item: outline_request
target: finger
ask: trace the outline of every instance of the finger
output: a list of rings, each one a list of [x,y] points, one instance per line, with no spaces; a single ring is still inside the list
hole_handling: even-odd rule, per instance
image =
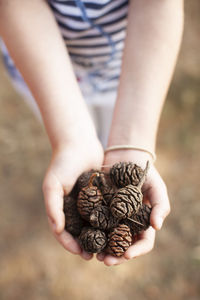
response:
[[[64,231],[62,233],[58,235],[56,233],[55,236],[57,240],[65,249],[73,254],[81,254],[81,249],[79,245],[78,244],[68,232]]]
[[[54,175],[50,173],[45,179],[43,186],[43,191],[45,203],[47,214],[51,221],[54,225],[54,230],[57,234],[61,233],[64,229],[65,223],[65,219],[63,209],[63,191],[62,187]]]
[[[81,257],[86,260],[91,260],[93,258],[93,254],[91,253],[85,252],[87,251],[82,250]]]
[[[150,222],[154,229],[158,230],[161,229],[163,222],[167,215],[169,214],[170,210],[170,205],[167,190],[165,186],[163,185],[159,186],[161,187],[154,187],[152,186],[148,192],[148,196],[151,204],[152,206],[152,210],[150,220]]]
[[[118,258],[110,255],[106,255],[104,259],[104,263],[106,266],[110,266],[117,265],[121,264],[127,261],[127,259],[123,256],[124,257],[120,257]]]
[[[59,243],[68,251],[73,254],[78,254],[80,255],[82,251],[80,247],[71,234],[65,231],[61,232],[63,233],[57,234],[54,230],[54,224],[52,223],[50,218],[48,218],[49,223],[50,227],[52,230],[54,236]]]
[[[151,251],[153,248],[155,240],[155,229],[151,228],[153,227],[148,227],[150,228],[148,229],[142,233],[140,237],[141,239],[138,240],[131,246],[129,248],[124,254],[124,257],[127,259],[131,259],[145,254]]]
[[[109,266],[122,264],[123,263],[130,259],[140,255],[142,255],[152,250],[154,244],[155,238],[155,230],[151,227],[147,230],[141,235],[142,239],[143,240],[139,240],[136,242],[131,246],[129,248],[124,254],[123,256],[119,258],[109,255],[107,255],[104,259],[104,261],[105,265]],[[134,255],[134,251],[136,255]]]
[[[103,253],[98,253],[96,256],[97,260],[102,261],[103,261],[105,256],[106,256],[106,254],[102,252]]]

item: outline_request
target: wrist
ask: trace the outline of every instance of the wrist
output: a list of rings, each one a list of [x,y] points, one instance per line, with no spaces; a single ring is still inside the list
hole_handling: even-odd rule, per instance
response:
[[[94,124],[92,120],[86,110],[86,113],[78,114],[72,114],[73,117],[69,118],[69,116],[64,117],[60,118],[56,118],[56,121],[50,121],[46,127],[47,132],[52,148],[52,150],[57,149],[61,149],[69,146],[70,145],[79,145],[82,143],[83,145],[89,141],[93,140],[97,140],[97,135]]]
[[[153,152],[155,151],[155,147],[158,127],[159,122],[160,112],[152,105],[153,101],[152,97],[146,98],[141,97],[137,97],[137,95],[127,95],[127,93],[121,93],[119,92],[115,107],[110,133],[108,144],[108,146],[115,145],[125,144],[130,145],[135,145],[139,147],[148,149]]]
[[[136,148],[134,149],[129,149],[132,150],[137,150],[141,152],[149,152],[153,155],[151,155],[155,161],[155,155],[156,141],[156,137],[151,137],[151,138],[144,133],[138,130],[135,130],[131,132],[126,132],[129,130],[125,130],[122,132],[118,131],[118,135],[116,131],[112,132],[109,138],[107,148],[113,147],[117,145],[122,147],[125,146],[124,148]]]
[[[134,163],[135,163],[145,169],[146,163],[148,161],[152,164],[153,164],[153,160],[151,155],[149,153],[137,150],[127,149],[124,150],[117,150],[106,152],[104,158],[104,164],[107,165],[112,165],[116,163],[116,162],[125,161],[131,161]]]
[[[90,127],[84,130],[78,127],[75,128],[74,128],[69,132],[64,132],[64,133],[59,139],[51,140],[52,151],[55,153],[56,152],[62,151],[66,149],[66,148],[77,149],[83,149],[91,147],[96,144],[100,145],[100,142],[97,136],[95,129]]]
[[[132,145],[114,145],[109,147],[108,146],[105,150],[105,154],[106,153],[110,151],[123,150],[133,150],[138,151],[149,154],[153,162],[155,162],[156,158],[156,154],[153,152],[145,148],[142,148],[138,146]]]
[[[111,127],[110,134],[108,142],[108,147],[115,145],[134,145],[135,147],[147,149],[152,152],[155,152],[156,141],[157,131],[157,126],[154,125],[146,120],[135,120],[131,119],[126,121],[122,120],[114,119]]]

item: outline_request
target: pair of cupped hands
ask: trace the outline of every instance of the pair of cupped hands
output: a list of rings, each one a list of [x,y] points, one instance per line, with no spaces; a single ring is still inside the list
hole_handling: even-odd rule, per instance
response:
[[[64,230],[65,223],[65,219],[63,211],[63,200],[64,196],[70,193],[77,179],[82,173],[91,169],[97,169],[101,170],[102,166],[112,166],[114,163],[122,161],[131,161],[144,168],[148,159],[151,162],[151,158],[149,154],[138,150],[120,150],[110,151],[104,154],[103,148],[97,137],[86,136],[88,137],[81,137],[58,146],[53,149],[52,158],[44,179],[43,186],[43,191],[49,224],[54,236],[61,245],[68,251],[74,254],[79,255],[86,260],[90,260],[93,256],[93,254],[88,253],[81,249],[77,241],[72,236],[72,235]],[[144,195],[143,202],[151,205],[152,209],[150,220],[151,225],[147,230],[140,234],[137,240],[120,258],[115,257],[102,253],[97,254],[96,258],[107,266],[118,265],[126,261],[147,253],[153,249],[155,240],[155,231],[161,229],[164,220],[170,211],[170,206],[166,187],[164,182],[152,163],[150,166],[145,183],[141,189]],[[109,171],[108,167],[104,171]]]

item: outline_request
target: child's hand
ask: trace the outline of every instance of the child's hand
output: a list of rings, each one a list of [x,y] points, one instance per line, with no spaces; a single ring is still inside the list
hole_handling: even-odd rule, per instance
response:
[[[155,238],[155,231],[160,229],[165,218],[170,212],[170,206],[166,186],[155,167],[151,164],[148,172],[146,181],[142,188],[144,194],[144,198],[143,202],[151,204],[152,210],[150,220],[151,226],[145,231],[139,235],[139,239],[127,250],[121,258],[117,258],[113,256],[102,253],[97,255],[97,259],[104,262],[107,266],[110,266],[120,264],[132,258],[134,258],[147,253],[153,249]],[[122,161],[131,161],[137,164],[143,168],[145,167],[147,160],[152,160],[148,154],[139,151],[131,150],[118,150],[116,151],[112,151],[105,154],[104,165],[112,165],[117,162]]]
[[[71,190],[77,179],[82,172],[92,169],[100,169],[103,161],[103,150],[97,138],[93,138],[93,141],[90,137],[86,139],[81,138],[77,141],[69,143],[67,146],[63,146],[59,149],[53,152],[52,159],[43,183],[43,190],[48,218],[50,227],[55,237],[62,245],[65,249],[74,254],[79,254],[86,259],[90,259],[92,255],[81,250],[81,249],[77,242],[72,236],[72,235],[64,230],[65,223],[65,219],[63,211],[63,200],[64,194],[68,194]]]

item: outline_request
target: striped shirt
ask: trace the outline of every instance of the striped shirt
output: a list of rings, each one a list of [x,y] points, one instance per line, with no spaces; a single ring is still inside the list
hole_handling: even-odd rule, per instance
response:
[[[47,0],[48,3],[54,15],[67,48],[79,83],[89,82],[91,89],[95,92],[105,92],[117,89],[121,67],[121,62],[126,32],[128,7],[128,0],[72,0],[67,1],[63,0]],[[3,53],[4,55],[4,60],[9,70],[12,77],[20,76],[4,47]]]

